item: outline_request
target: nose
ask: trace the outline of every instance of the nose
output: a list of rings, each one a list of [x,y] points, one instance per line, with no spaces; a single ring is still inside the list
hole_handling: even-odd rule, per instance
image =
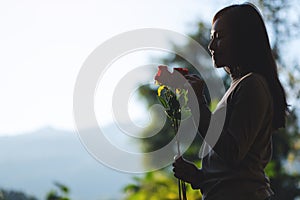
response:
[[[210,41],[208,45],[208,50],[211,52],[215,51],[215,46],[216,48],[215,44],[215,40],[214,39],[210,40]]]

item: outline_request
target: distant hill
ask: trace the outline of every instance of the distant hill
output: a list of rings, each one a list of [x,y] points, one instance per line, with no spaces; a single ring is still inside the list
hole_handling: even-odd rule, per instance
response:
[[[34,132],[16,136],[5,136],[0,137],[0,188],[18,190],[34,196],[40,199],[45,199],[46,193],[55,188],[53,182],[59,182],[69,187],[71,191],[72,200],[90,200],[121,199],[122,193],[122,188],[127,184],[131,182],[133,175],[119,172],[106,167],[95,160],[85,149],[81,143],[76,133],[71,131],[63,131],[50,128],[44,128]],[[109,132],[113,133],[117,131],[114,127],[105,127]],[[127,141],[118,141],[126,146]],[[138,148],[131,144],[131,148]]]

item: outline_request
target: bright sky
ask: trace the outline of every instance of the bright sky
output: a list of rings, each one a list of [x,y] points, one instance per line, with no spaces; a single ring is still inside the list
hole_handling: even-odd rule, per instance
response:
[[[168,29],[182,33],[187,33],[192,30],[197,19],[204,18],[209,19],[218,8],[213,8],[209,0],[166,0],[162,1],[158,0],[147,1],[133,0],[124,1],[120,0],[99,1],[93,0],[54,0],[50,1],[30,0],[26,1],[15,0],[0,2],[0,23],[1,27],[0,38],[0,52],[1,56],[0,63],[0,89],[1,93],[0,116],[0,134],[13,134],[26,132],[46,126],[67,129],[74,129],[72,110],[72,98],[75,81],[78,73],[84,61],[93,50],[103,42],[113,36],[129,30],[148,27]]]
[[[113,36],[123,32],[139,28],[160,28],[169,29],[180,33],[187,34],[193,30],[195,23],[201,19],[210,21],[215,12],[225,5],[217,4],[210,0],[153,0],[149,1],[133,0],[102,0],[98,1],[94,0],[30,0],[26,1],[18,0],[0,1],[0,24],[1,28],[0,35],[0,89],[1,93],[0,116],[0,135],[15,134],[23,133],[46,126],[50,126],[62,129],[73,129],[74,125],[72,108],[74,84],[78,73],[83,63],[90,53],[99,45]],[[148,64],[140,57],[139,64]]]

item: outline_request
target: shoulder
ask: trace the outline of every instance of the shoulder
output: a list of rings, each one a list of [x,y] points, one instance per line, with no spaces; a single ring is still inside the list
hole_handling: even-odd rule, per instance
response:
[[[264,91],[268,93],[268,85],[266,79],[261,75],[257,73],[250,73],[241,78],[241,80],[238,86],[239,89],[246,89],[259,91],[260,90]]]
[[[231,99],[234,102],[241,100],[248,102],[257,102],[255,101],[264,102],[268,103],[272,99],[267,82],[263,76],[259,74],[255,73],[250,73],[241,78],[241,79],[231,95]]]

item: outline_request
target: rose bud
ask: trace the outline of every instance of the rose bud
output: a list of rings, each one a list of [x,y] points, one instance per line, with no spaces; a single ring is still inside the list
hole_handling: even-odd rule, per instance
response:
[[[167,86],[172,82],[171,78],[172,80],[172,73],[170,73],[167,66],[161,65],[157,67],[159,68],[159,69],[154,79],[160,84],[167,85]]]
[[[189,72],[187,68],[174,68],[174,70],[175,70],[182,74],[183,75],[187,75]]]

